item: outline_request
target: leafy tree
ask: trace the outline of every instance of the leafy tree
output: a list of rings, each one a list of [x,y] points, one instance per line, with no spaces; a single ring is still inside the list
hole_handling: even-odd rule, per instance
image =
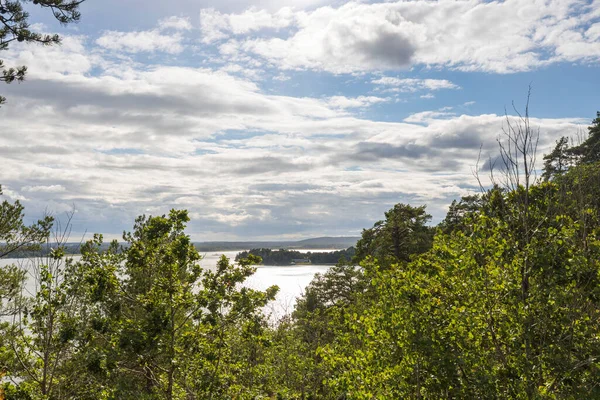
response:
[[[544,171],[542,176],[545,180],[549,180],[554,177],[564,173],[572,163],[572,158],[568,142],[568,138],[563,136],[556,143],[556,145],[552,152],[544,156]]]
[[[29,21],[29,13],[24,10],[23,4],[30,2],[44,9],[48,9],[59,22],[64,25],[79,21],[81,16],[79,12],[79,5],[85,0],[0,0],[0,50],[7,50],[10,43],[15,41],[22,42],[31,42],[46,45],[60,44],[61,38],[57,35],[50,35],[32,31]],[[27,66],[22,66],[6,68],[3,61],[0,58],[0,68],[2,72],[0,76],[0,81],[7,83],[11,83],[15,81],[24,81],[27,70]],[[6,101],[5,97],[0,96],[0,105]]]
[[[547,180],[562,174],[575,165],[586,164],[592,164],[600,161],[600,112],[597,112],[597,116],[592,122],[591,126],[588,127],[589,134],[584,142],[576,146],[569,146],[567,137],[563,137],[556,142],[556,145],[552,152],[544,156],[544,169],[543,178]]]
[[[412,255],[421,253],[430,248],[433,234],[433,230],[425,224],[432,218],[425,211],[425,206],[415,207],[399,203],[385,213],[385,220],[376,222],[372,228],[363,230],[362,236],[356,246],[356,254],[354,260],[358,262],[364,260],[368,256],[375,257],[383,263],[402,261],[406,262],[410,260]]]
[[[19,201],[11,202],[4,200],[0,204],[0,258],[18,254],[24,251],[29,251],[40,248],[41,244],[47,239],[54,219],[48,216],[29,226],[24,223],[24,209]],[[14,360],[11,348],[12,343],[10,334],[11,326],[8,321],[22,313],[23,297],[23,290],[26,280],[26,271],[15,265],[0,266],[0,376],[5,376],[14,372]],[[2,195],[1,186],[0,195]]]
[[[256,355],[263,349],[260,334],[266,323],[261,310],[277,293],[275,286],[263,292],[240,286],[256,270],[252,265],[261,260],[251,257],[234,266],[225,257],[220,260],[215,270],[204,270],[199,266],[200,257],[184,230],[189,219],[186,211],[172,210],[168,216],[137,218],[133,232],[124,236],[129,245],[122,248],[115,242],[105,251],[101,251],[102,240],[99,235],[82,247],[82,258],[74,270],[71,288],[81,300],[80,315],[77,340],[79,350],[73,359],[71,370],[79,369],[79,374],[70,376],[64,391],[72,398],[97,398],[99,392],[105,398],[179,399],[184,398],[226,398],[264,389],[256,381],[258,360]],[[244,343],[240,347],[256,356],[243,358],[233,343]],[[247,382],[255,382],[252,389]]]
[[[8,345],[5,352],[9,368],[6,369],[8,382],[4,386],[8,398],[57,398],[64,376],[64,369],[75,351],[74,344],[77,317],[80,305],[69,290],[70,284],[69,278],[72,274],[73,260],[65,256],[64,248],[68,240],[74,212],[67,214],[67,221],[65,225],[58,223],[45,244],[38,252],[30,252],[26,262],[15,268],[23,277],[27,277],[27,286],[24,278],[17,297],[11,322],[5,325],[4,333]]]
[[[449,210],[444,220],[440,224],[439,226],[446,234],[456,230],[462,230],[467,229],[465,222],[475,213],[481,210],[485,202],[484,196],[478,195],[469,195],[461,197],[460,201],[453,200],[449,208]]]
[[[286,399],[309,399],[332,398],[332,393],[324,381],[329,374],[327,367],[318,351],[321,347],[330,343],[347,329],[344,322],[344,314],[350,312],[355,307],[362,307],[362,296],[367,284],[363,277],[362,268],[341,261],[323,274],[317,274],[297,301],[294,312],[280,320],[270,336],[271,344],[267,352],[267,358],[273,378],[272,385],[277,398]]]
[[[38,263],[33,259],[29,274],[36,285],[34,298],[23,300],[18,317],[8,331],[11,342],[13,368],[9,376],[20,392],[27,393],[34,398],[60,398],[61,386],[66,366],[73,354],[79,304],[69,291],[69,276],[72,266],[72,259],[65,259],[62,249],[58,248]]]
[[[588,164],[600,161],[600,111],[599,111],[596,118],[592,121],[592,125],[588,127],[589,133],[588,138],[581,144],[572,148],[571,153],[576,157],[580,159],[580,163]]]
[[[35,223],[29,226],[25,225],[24,220],[24,208],[18,200],[12,203],[7,200],[3,200],[0,204],[0,259],[17,253],[41,248],[39,243],[43,243],[49,235],[53,220],[52,216],[47,216]],[[1,186],[0,187],[0,195],[2,195]]]

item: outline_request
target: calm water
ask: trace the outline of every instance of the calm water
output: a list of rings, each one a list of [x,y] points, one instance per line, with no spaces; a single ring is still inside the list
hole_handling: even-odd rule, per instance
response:
[[[266,312],[272,312],[272,318],[276,319],[292,311],[297,297],[301,295],[316,273],[324,273],[332,266],[328,265],[299,265],[297,266],[258,266],[257,272],[246,281],[247,286],[259,290],[263,290],[272,285],[278,285],[280,290],[275,301],[267,307]],[[233,261],[238,253],[238,251],[227,251],[225,252],[214,252],[202,253],[204,257],[200,264],[205,268],[214,268],[222,253]],[[0,259],[0,266],[15,264],[27,265],[28,260],[24,259]],[[312,252],[332,251],[334,250],[317,250],[311,249]],[[28,287],[30,293],[35,291],[33,287]]]

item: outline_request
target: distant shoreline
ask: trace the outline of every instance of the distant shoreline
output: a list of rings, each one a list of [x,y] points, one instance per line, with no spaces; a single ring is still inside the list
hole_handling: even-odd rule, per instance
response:
[[[360,237],[319,237],[295,241],[230,241],[194,242],[193,244],[200,253],[206,252],[233,251],[245,251],[258,248],[267,248],[277,250],[281,249],[298,251],[299,250],[309,251],[314,250],[342,250],[354,246]],[[55,246],[50,245],[43,246],[41,250],[22,252],[15,252],[6,257],[6,259],[16,259],[38,257],[48,255]],[[80,248],[82,243],[67,243],[63,245],[66,255],[75,256],[80,254]],[[101,246],[101,250],[107,249],[111,242],[106,242]]]

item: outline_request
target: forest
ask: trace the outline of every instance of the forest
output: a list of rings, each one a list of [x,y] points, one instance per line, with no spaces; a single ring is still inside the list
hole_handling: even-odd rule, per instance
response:
[[[81,260],[73,261],[58,246],[35,262],[34,270],[28,272],[15,265],[0,269],[0,372],[2,376],[1,399],[393,399],[486,398],[559,399],[600,398],[600,112],[584,140],[577,144],[564,137],[544,159],[543,170],[535,170],[537,134],[526,115],[509,127],[500,143],[500,155],[492,186],[453,202],[443,222],[432,227],[425,206],[398,204],[385,213],[385,218],[362,232],[353,257],[316,276],[297,301],[294,311],[273,324],[263,310],[279,290],[274,286],[262,292],[241,286],[253,273],[260,258],[251,253],[233,263],[223,256],[214,270],[203,269],[201,258],[185,231],[189,216],[186,210],[172,210],[168,215],[137,218],[124,246],[115,241],[104,249],[101,234],[81,246]],[[0,208],[0,253],[4,258],[17,251],[38,249],[51,239],[58,244],[65,238],[50,216],[29,227],[23,224],[23,205],[5,200]],[[24,291],[26,279],[35,279],[36,293]]]

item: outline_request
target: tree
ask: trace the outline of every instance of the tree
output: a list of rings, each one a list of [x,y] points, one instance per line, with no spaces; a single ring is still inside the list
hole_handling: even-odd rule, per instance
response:
[[[461,197],[460,201],[453,200],[449,208],[449,210],[444,220],[440,223],[439,227],[446,233],[449,233],[455,230],[463,230],[467,229],[465,222],[467,221],[468,217],[481,210],[485,202],[484,196],[478,195],[470,195]]]
[[[433,229],[425,225],[432,217],[425,212],[425,206],[416,207],[399,203],[385,213],[385,220],[376,222],[372,228],[363,230],[361,238],[357,243],[355,261],[359,262],[370,256],[378,259],[382,263],[403,261],[408,262],[412,255],[422,253],[430,249],[433,233]]]
[[[29,226],[25,225],[24,220],[24,208],[18,200],[12,203],[4,199],[0,205],[0,259],[21,252],[25,252],[39,248],[40,244],[48,237],[53,221],[52,216],[45,216],[44,218]],[[2,194],[1,185],[0,187],[0,197]]]
[[[28,19],[30,15],[23,9],[23,3],[32,3],[44,9],[49,9],[57,20],[64,25],[79,21],[80,17],[79,6],[84,0],[0,0],[0,50],[7,50],[10,43],[15,41],[37,43],[44,45],[51,45],[58,44],[62,41],[59,35],[42,34],[31,30],[31,26]],[[27,66],[22,66],[6,68],[3,61],[0,58],[0,68],[2,72],[0,76],[0,81],[7,83],[24,80],[27,72]],[[6,101],[5,97],[0,96],[0,105]]]
[[[106,251],[101,251],[102,239],[99,235],[82,247],[82,260],[73,269],[71,289],[80,299],[78,334],[76,338],[78,351],[69,370],[80,372],[69,377],[64,392],[67,398],[97,399],[99,393],[105,398],[138,399],[226,398],[255,390],[261,393],[263,389],[253,378],[258,354],[262,345],[261,332],[265,325],[262,309],[276,295],[277,287],[272,287],[263,292],[243,287],[243,281],[255,272],[253,265],[261,260],[251,256],[232,265],[226,257],[220,260],[215,270],[200,268],[200,256],[185,231],[188,215],[185,210],[172,210],[168,216],[140,217],[136,220],[133,232],[123,235],[128,244],[123,248],[114,241]],[[253,349],[246,358],[240,358],[242,351],[234,351],[233,343],[244,343],[243,350]],[[246,379],[256,383],[251,388]]]
[[[570,149],[572,154],[579,159],[579,163],[590,164],[600,161],[600,110],[596,117],[592,122],[592,126],[588,127],[589,134],[587,139],[581,144]]]
[[[558,140],[553,151],[545,156],[544,171],[542,177],[547,180],[563,174],[570,168],[576,165],[583,164],[592,164],[600,161],[600,111],[597,115],[588,128],[589,134],[585,141],[575,146],[569,146],[568,137],[563,137]]]
[[[37,249],[48,237],[54,218],[47,216],[28,227],[24,222],[24,209],[19,201],[11,202],[4,200],[0,204],[0,258],[6,257]],[[7,317],[13,318],[21,312],[23,289],[26,279],[26,271],[15,265],[0,266],[0,376],[6,375],[12,365],[9,339],[7,333],[10,328]],[[2,191],[0,186],[0,196]]]
[[[18,200],[12,203],[4,199],[0,205],[0,258],[4,258],[9,256],[36,249],[47,239],[53,222],[53,217],[47,216],[28,227],[24,222],[24,209]],[[0,266],[0,318],[17,315],[19,311],[21,293],[26,279],[26,272],[15,265]],[[6,367],[0,366],[0,374],[6,373]],[[6,323],[0,323],[0,328],[6,328]],[[2,190],[0,185],[0,197],[2,194]]]
[[[59,398],[56,393],[60,393],[66,367],[74,354],[76,325],[80,304],[70,289],[70,277],[74,275],[72,258],[66,256],[64,250],[69,238],[71,227],[71,222],[74,212],[67,214],[66,224],[57,223],[41,254],[30,253],[24,264],[17,269],[28,280],[27,291],[24,287],[25,279],[20,289],[16,311],[11,323],[6,326],[5,333],[10,343],[9,348],[11,368],[7,370],[11,384],[6,385],[6,390],[37,398]]]
[[[11,333],[12,327],[9,321],[17,317],[22,312],[23,300],[23,289],[27,278],[26,271],[14,265],[0,266],[0,380],[5,380],[7,375],[14,373],[14,353],[11,348],[13,344]],[[36,249],[47,239],[53,222],[53,217],[47,216],[28,227],[24,222],[23,207],[19,201],[12,203],[4,199],[0,205],[0,258],[18,254]],[[0,197],[3,189],[0,185]],[[0,396],[4,390],[0,388]]]
[[[296,338],[297,343],[289,347],[297,352],[296,357],[289,358],[296,361],[295,367],[301,371],[301,379],[293,379],[291,387],[298,393],[309,398],[328,398],[331,393],[324,380],[328,373],[327,367],[318,351],[322,348],[330,344],[338,337],[344,335],[348,330],[344,320],[347,313],[358,312],[368,305],[368,299],[363,296],[370,283],[366,280],[361,267],[353,265],[345,265],[342,261],[325,273],[316,275],[306,288],[304,294],[298,298],[292,317],[294,325],[289,328],[290,333]],[[283,339],[289,339],[289,336],[281,335]],[[288,349],[285,354],[289,357],[290,350]]]
[[[552,152],[544,156],[544,171],[542,176],[545,180],[549,180],[566,172],[572,164],[572,157],[568,142],[568,138],[564,136],[556,141],[556,145]]]

